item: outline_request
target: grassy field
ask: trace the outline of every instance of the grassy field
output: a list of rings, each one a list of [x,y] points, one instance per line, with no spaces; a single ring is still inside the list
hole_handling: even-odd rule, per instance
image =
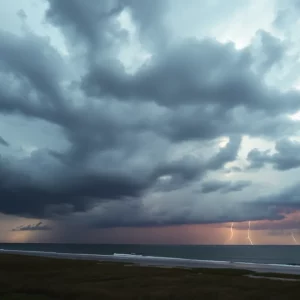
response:
[[[245,270],[223,269],[188,269],[145,267],[134,266],[129,264],[90,261],[70,260],[0,254],[0,300],[21,300],[80,299],[84,300],[95,299],[180,299],[188,300],[199,299],[220,299],[224,300],[235,299],[300,299],[300,281],[296,282],[249,278],[245,275],[256,274]],[[264,276],[274,276],[268,273]],[[297,278],[297,276],[288,276],[283,276]]]

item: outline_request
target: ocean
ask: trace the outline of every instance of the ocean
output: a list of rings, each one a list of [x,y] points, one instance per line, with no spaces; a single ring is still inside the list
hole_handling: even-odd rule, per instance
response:
[[[217,261],[240,262],[250,263],[271,264],[296,265],[300,265],[300,246],[264,246],[244,246],[196,245],[151,245],[99,244],[37,244],[39,243],[5,244],[1,243],[0,249],[8,250],[27,251],[50,252],[61,253],[84,254],[116,255],[125,254],[141,256],[194,259],[198,260]]]

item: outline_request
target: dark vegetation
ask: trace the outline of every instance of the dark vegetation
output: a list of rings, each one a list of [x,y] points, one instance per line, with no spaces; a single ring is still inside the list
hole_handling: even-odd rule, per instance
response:
[[[178,299],[190,300],[197,299],[220,299],[224,300],[245,299],[299,299],[300,291],[300,282],[283,281],[249,278],[245,275],[256,274],[250,271],[231,269],[191,269],[144,267],[129,264],[89,261],[56,259],[2,254],[0,258],[0,300],[23,300],[80,299],[84,300],[95,299]],[[276,276],[298,278],[297,276],[277,275]],[[267,274],[264,276],[274,276],[274,274]]]

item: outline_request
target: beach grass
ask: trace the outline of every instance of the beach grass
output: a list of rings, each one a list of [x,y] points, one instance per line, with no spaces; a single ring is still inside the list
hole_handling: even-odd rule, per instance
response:
[[[255,273],[247,270],[229,269],[201,269],[161,268],[120,263],[48,258],[18,255],[0,254],[0,300],[26,300],[77,299],[83,300],[96,299],[182,299],[186,300],[201,299],[220,299],[224,300],[245,299],[299,299],[300,291],[300,282],[250,278],[246,275],[255,275]],[[257,275],[270,277],[277,276],[287,278],[298,278],[300,276],[276,274],[262,274]]]

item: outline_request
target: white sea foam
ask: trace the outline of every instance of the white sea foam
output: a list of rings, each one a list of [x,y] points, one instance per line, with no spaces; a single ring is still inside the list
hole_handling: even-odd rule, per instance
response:
[[[176,261],[185,261],[194,262],[213,263],[223,263],[221,264],[228,263],[232,263],[229,261],[225,261],[207,260],[192,259],[173,257],[169,257],[153,256],[149,256],[138,254],[132,254],[118,253],[114,253],[113,255],[114,257],[131,258],[143,259],[152,260],[150,259],[157,260]]]

